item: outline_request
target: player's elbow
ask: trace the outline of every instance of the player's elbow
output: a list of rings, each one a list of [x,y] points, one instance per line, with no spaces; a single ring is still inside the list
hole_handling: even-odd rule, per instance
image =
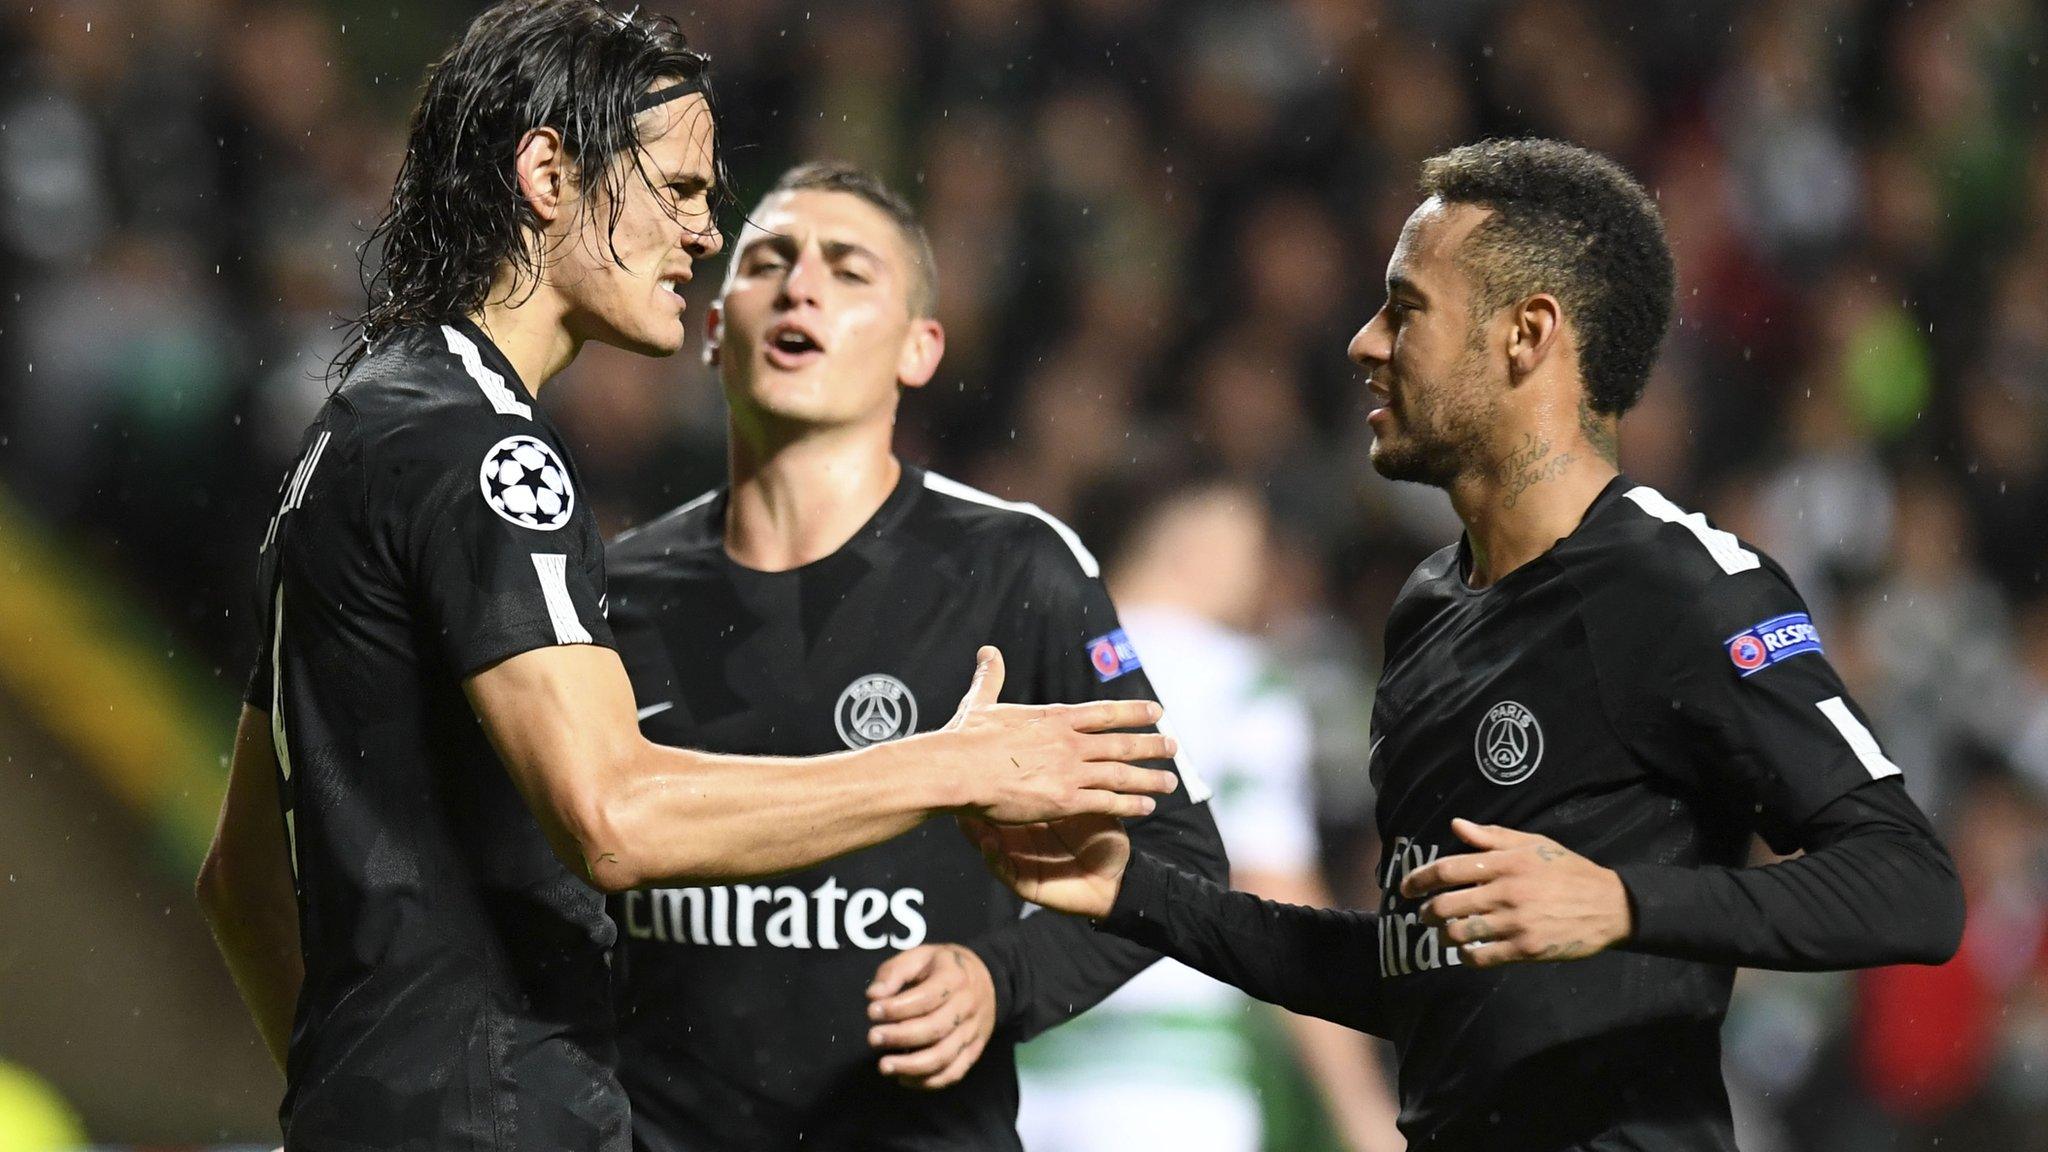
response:
[[[555,845],[557,855],[593,887],[609,895],[631,890],[644,882],[639,856],[630,833],[630,799],[609,789],[591,788],[557,806],[557,817],[563,831]]]
[[[1910,963],[1937,965],[1947,963],[1959,951],[1965,930],[1966,916],[1965,894],[1959,877],[1945,853],[1937,853],[1939,868],[1928,884],[1928,910],[1923,931],[1918,933]]]
[[[1891,892],[1891,906],[1902,911],[1894,920],[1883,963],[1935,965],[1947,963],[1959,950],[1964,932],[1966,907],[1963,887],[1951,858],[1935,841],[1914,840],[1901,845],[1901,864],[1910,860],[1910,866],[1896,876]]]
[[[593,887],[609,895],[644,886],[663,878],[656,866],[653,838],[648,829],[644,768],[633,763],[631,749],[619,749],[617,762],[580,775],[585,782],[556,804],[556,816],[562,833],[556,843],[557,854]]]

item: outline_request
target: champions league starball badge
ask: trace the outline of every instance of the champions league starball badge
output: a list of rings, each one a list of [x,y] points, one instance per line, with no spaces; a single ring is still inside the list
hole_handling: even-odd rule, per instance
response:
[[[487,503],[501,517],[524,528],[553,532],[568,522],[574,506],[574,497],[567,471],[551,447],[543,441],[528,435],[515,435],[501,440],[487,452],[480,471],[480,486]]]
[[[849,749],[857,749],[911,735],[916,731],[917,707],[914,696],[903,682],[888,674],[871,674],[855,680],[840,694],[834,709],[834,723],[839,736]]]
[[[1491,706],[1480,723],[1475,736],[1474,750],[1479,769],[1486,778],[1497,784],[1514,785],[1526,780],[1539,767],[1544,751],[1544,739],[1540,725],[1530,710],[1514,701],[1503,701]]]

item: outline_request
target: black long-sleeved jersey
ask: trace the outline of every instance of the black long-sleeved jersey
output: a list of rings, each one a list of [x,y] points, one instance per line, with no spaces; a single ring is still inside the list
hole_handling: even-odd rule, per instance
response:
[[[629,1142],[626,1095],[617,1083],[606,955],[614,936],[600,895],[560,863],[480,726],[461,686],[463,678],[526,650],[561,644],[607,644],[602,541],[560,437],[488,338],[467,320],[395,332],[368,352],[309,427],[263,547],[260,586],[268,627],[246,700],[270,716],[296,889],[304,973],[290,1045],[282,1123],[290,1149],[420,1148],[623,1152]]]
[[[1485,590],[1469,587],[1462,543],[1425,560],[1400,593],[1388,624],[1386,664],[1375,706],[1371,769],[1378,785],[1384,895],[1377,913],[1298,908],[1256,900],[1135,854],[1105,929],[1160,950],[1272,1002],[1392,1038],[1399,1052],[1403,1128],[1414,1150],[1733,1152],[1718,1040],[1736,965],[1811,969],[1944,960],[1961,936],[1961,895],[1952,864],[1830,666],[1804,604],[1769,558],[1649,489],[1619,478],[1592,504],[1577,531]],[[1447,825],[1456,816],[1543,834],[1619,873],[1630,896],[1635,934],[1621,947],[1578,962],[1472,969],[1398,890],[1408,872],[1461,847]],[[1802,858],[1761,868],[1740,868],[1753,833]]]
[[[616,898],[622,1075],[633,1104],[635,1140],[644,1149],[1016,1149],[1013,1045],[1088,1008],[1157,958],[1155,953],[1052,913],[1020,918],[1021,904],[987,874],[978,853],[950,822],[932,822],[894,840],[809,869],[751,884],[646,890]],[[716,492],[619,539],[611,548],[611,620],[651,739],[729,753],[812,755],[893,739],[944,724],[970,677],[977,646],[994,643],[1006,654],[1004,701],[1030,703],[1153,696],[1088,553],[1064,526],[1030,506],[1006,503],[916,467],[910,469],[869,522],[833,555],[789,572],[755,572],[732,561],[722,545],[726,496]],[[886,956],[928,942],[963,942],[987,963],[997,991],[998,1032],[965,1080],[938,1093],[904,1089],[878,1075],[867,1035],[865,988]],[[1201,781],[1184,774],[1183,785],[1131,831],[1140,844],[1196,874],[1221,879],[1226,865]]]

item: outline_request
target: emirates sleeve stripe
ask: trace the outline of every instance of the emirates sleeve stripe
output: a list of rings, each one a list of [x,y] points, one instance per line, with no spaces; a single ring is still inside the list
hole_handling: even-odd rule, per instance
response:
[[[566,582],[566,555],[535,553],[531,557],[537,572],[542,591],[559,644],[586,644],[594,642],[592,636],[581,623]]]
[[[1838,696],[1819,701],[1817,707],[1829,720],[1843,737],[1873,780],[1902,774],[1902,770],[1885,756],[1873,734],[1851,712],[1842,698]]]
[[[1760,566],[1760,560],[1754,552],[1742,546],[1740,540],[1733,534],[1710,526],[1702,513],[1687,512],[1653,489],[1646,486],[1638,486],[1625,493],[1625,497],[1653,517],[1685,528],[1702,544],[1725,573],[1731,575],[1756,569]]]

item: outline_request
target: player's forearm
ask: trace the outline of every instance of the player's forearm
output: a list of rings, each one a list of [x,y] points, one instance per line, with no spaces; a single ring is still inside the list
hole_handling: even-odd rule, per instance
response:
[[[714,755],[643,743],[611,777],[612,785],[595,806],[602,811],[578,821],[577,836],[592,883],[610,892],[652,884],[721,882],[802,868],[900,835],[935,813],[964,802],[930,743],[944,735],[933,734],[840,754],[805,759]]]
[[[208,858],[195,887],[198,900],[231,975],[271,1055],[281,1070],[285,1067],[293,1018],[303,975],[295,899],[289,887],[240,876],[215,853]]]
[[[998,1022],[1018,1042],[1024,1041],[1093,1007],[1158,959],[1158,952],[1092,929],[1082,920],[1052,912],[1042,912],[1004,925],[969,943],[988,968],[996,987]],[[1221,836],[1206,805],[1189,805],[1157,814],[1128,826],[1134,849],[1148,852],[1190,874],[1220,881],[1229,871]]]
[[[281,805],[270,715],[246,704],[239,717],[226,792],[217,829],[195,885],[195,894],[235,982],[278,1066],[284,1067],[303,971],[293,864]]]
[[[1814,819],[1806,856],[1751,869],[1627,864],[1617,869],[1630,895],[1634,932],[1621,948],[1685,959],[1772,969],[1825,970],[1903,963],[1942,963],[1955,953],[1962,933],[1963,895],[1952,861],[1895,781],[1882,781],[1845,795]]]
[[[1330,1020],[1363,1031],[1381,1034],[1378,1018],[1377,917],[1371,912],[1300,907],[1264,900],[1182,872],[1143,852],[1132,854],[1114,906],[1098,927],[1158,951],[1260,999],[1295,1012]]]

